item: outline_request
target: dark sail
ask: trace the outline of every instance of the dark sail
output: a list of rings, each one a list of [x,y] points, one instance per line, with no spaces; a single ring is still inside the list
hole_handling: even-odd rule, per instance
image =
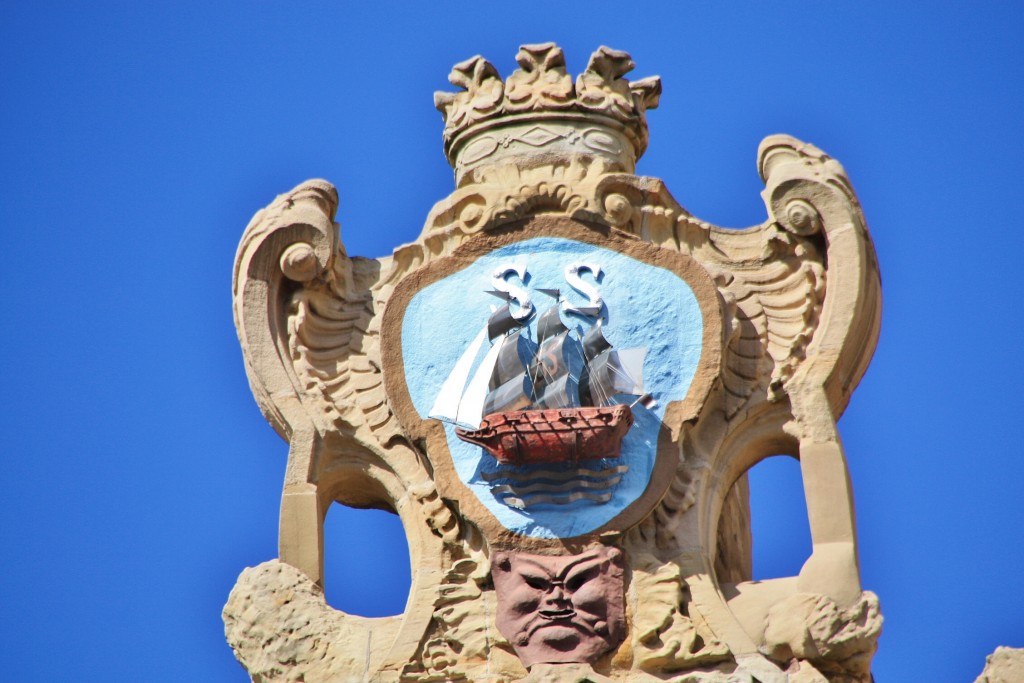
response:
[[[508,303],[492,313],[488,320],[487,327],[488,337],[492,342],[501,336],[518,327],[522,327],[523,323],[512,315]]]
[[[522,333],[522,327],[496,343],[502,344],[489,383],[489,388],[484,406],[484,414],[526,409],[533,403],[533,395],[532,386],[525,369],[532,354],[532,344]]]
[[[546,310],[538,322],[538,350],[528,369],[528,373],[532,382],[536,408],[549,408],[574,407],[580,406],[578,392],[578,379],[583,367],[583,358],[579,342],[562,322],[559,313],[559,307],[555,305]]]
[[[642,369],[644,354],[643,349],[629,349],[620,352],[614,349],[603,333],[602,325],[599,321],[584,337],[582,344],[587,363],[580,379],[580,398],[583,405],[601,406],[615,404],[615,395],[643,395],[642,380]]]

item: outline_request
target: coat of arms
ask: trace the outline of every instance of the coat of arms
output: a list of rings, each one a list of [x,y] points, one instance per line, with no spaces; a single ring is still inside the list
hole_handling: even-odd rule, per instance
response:
[[[239,248],[235,277],[235,315],[254,394],[267,418],[291,447],[281,509],[280,558],[244,572],[223,612],[229,641],[255,681],[660,681],[697,682],[870,681],[870,660],[881,625],[876,597],[861,589],[847,465],[835,423],[865,369],[877,339],[880,299],[877,266],[859,204],[842,167],[815,147],[783,135],[766,138],[757,155],[769,217],[761,226],[731,231],[697,220],[677,203],[660,181],[633,173],[649,139],[645,113],[659,104],[659,79],[626,80],[633,62],[625,53],[601,47],[575,79],[566,72],[562,50],[550,43],[522,47],[518,70],[504,79],[480,56],[456,65],[450,78],[460,91],[436,95],[445,122],[443,147],[455,171],[456,190],[431,210],[419,239],[378,260],[348,257],[333,223],[338,194],[323,180],[303,184],[255,215]],[[371,620],[334,610],[322,600],[323,518],[333,503],[393,510],[401,517],[412,553],[413,583],[404,615]],[[757,461],[781,453],[800,458],[814,549],[797,578],[752,582],[745,474]]]

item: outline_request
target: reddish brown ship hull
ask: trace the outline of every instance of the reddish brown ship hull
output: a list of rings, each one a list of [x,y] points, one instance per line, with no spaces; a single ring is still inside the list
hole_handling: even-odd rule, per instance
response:
[[[474,430],[456,429],[457,436],[464,441],[481,446],[503,464],[517,465],[543,463],[577,462],[583,460],[619,457],[622,440],[633,423],[632,411],[628,405],[620,404],[606,407],[588,407],[515,411],[489,414],[483,420],[479,429]]]

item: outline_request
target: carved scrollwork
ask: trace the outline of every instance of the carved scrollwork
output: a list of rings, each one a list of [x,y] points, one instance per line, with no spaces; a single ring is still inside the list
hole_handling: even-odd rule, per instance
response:
[[[364,284],[379,275],[379,264],[366,260],[346,261],[338,266],[345,271],[318,286],[298,289],[292,296],[288,320],[289,344],[292,362],[310,397],[316,396],[321,412],[338,428],[356,429],[363,426],[369,429],[383,445],[400,432],[383,393],[377,329],[373,325],[375,306],[373,295]]]
[[[535,213],[553,212],[586,220],[593,220],[601,215],[602,209],[591,187],[605,175],[601,163],[586,164],[571,160],[544,166],[524,168],[514,164],[487,168],[474,178],[474,182],[459,189],[447,200],[436,205],[428,217],[420,239],[431,246],[428,251],[439,256],[449,254],[466,237],[482,231],[492,230]]]
[[[799,199],[793,199],[786,204],[784,217],[780,222],[781,226],[800,236],[807,236],[817,233],[821,228],[821,219],[816,210],[809,202]]]
[[[439,587],[438,595],[434,603],[432,627],[415,659],[403,668],[402,681],[473,681],[468,672],[487,662],[493,642],[493,630],[482,607],[482,602],[493,602],[493,595],[485,593],[484,586],[488,581],[489,565],[478,557],[457,560],[445,575]]]
[[[310,419],[300,407],[304,388],[288,362],[289,351],[281,341],[287,339],[285,312],[280,304],[295,287],[295,282],[309,282],[330,270],[338,246],[337,233],[333,222],[338,200],[334,186],[314,179],[281,196],[254,216],[244,234],[237,253],[233,280],[235,321],[245,354],[246,368],[254,395],[267,419],[281,435],[287,437],[295,426],[306,423]]]
[[[880,315],[880,289],[876,259],[859,202],[842,165],[814,146],[785,135],[767,137],[760,145],[758,167],[766,186],[763,195],[771,217],[781,229],[799,237],[818,238],[822,244],[822,255],[816,259],[828,264],[829,294],[821,314],[822,324],[807,352],[812,362],[803,364],[802,376],[811,383],[824,382],[826,393],[836,415],[844,409],[853,388],[865,371],[878,336]]]
[[[459,543],[460,533],[459,519],[447,504],[441,498],[433,481],[426,480],[410,488],[409,492],[412,498],[418,505],[424,520],[434,534],[438,536],[445,542],[453,545]]]
[[[658,561],[653,555],[642,554],[633,559],[633,593],[635,597],[633,631],[635,665],[644,670],[654,672],[666,672],[683,670],[729,660],[731,652],[724,644],[715,640],[710,630],[703,624],[694,622],[686,613],[685,585],[677,565]]]
[[[603,207],[608,221],[613,227],[620,228],[628,224],[633,214],[633,206],[625,196],[617,193],[609,193],[604,199],[604,203]]]
[[[438,495],[432,484],[424,484],[413,494],[425,504],[424,510],[429,512],[431,529],[444,540],[451,562],[439,584],[433,600],[430,624],[415,655],[402,669],[400,681],[426,683],[437,681],[474,681],[481,670],[490,669],[496,662],[503,662],[504,668],[521,676],[524,672],[512,653],[511,647],[494,627],[494,615],[496,610],[494,593],[490,581],[490,562],[486,554],[484,541],[478,529],[459,517]],[[498,681],[512,680],[507,676],[494,679]]]
[[[318,275],[322,269],[313,246],[304,242],[298,242],[285,249],[280,258],[280,268],[286,277],[297,282],[308,282]]]
[[[677,470],[668,491],[648,517],[627,533],[624,541],[629,547],[641,549],[655,548],[663,550],[676,548],[676,533],[682,517],[696,502],[700,480],[687,464],[681,464]]]
[[[770,400],[777,400],[784,395],[784,385],[803,358],[818,321],[825,292],[825,269],[820,252],[815,244],[767,225],[755,234],[729,234],[719,230],[710,234],[712,242],[720,254],[736,254],[731,263],[718,262],[718,284],[734,311],[734,333],[730,337],[723,383],[726,390],[725,416],[733,417],[758,389]],[[744,263],[758,266],[744,268]]]
[[[266,415],[284,436],[290,433],[290,426],[308,421],[321,429],[367,430],[382,447],[400,435],[382,388],[377,311],[382,302],[375,296],[381,273],[381,261],[348,257],[340,243],[334,217],[337,206],[337,191],[325,181],[308,181],[277,200],[254,217],[240,245],[235,280],[235,311],[252,387]],[[267,347],[278,349],[273,357],[266,353]]]

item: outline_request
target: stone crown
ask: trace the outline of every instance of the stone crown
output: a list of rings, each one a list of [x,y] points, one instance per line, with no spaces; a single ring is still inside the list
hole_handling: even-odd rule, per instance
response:
[[[448,80],[463,91],[435,93],[435,106],[442,112],[445,122],[443,137],[446,155],[459,176],[501,147],[508,148],[511,142],[539,151],[543,148],[573,145],[595,156],[611,157],[621,165],[632,166],[646,149],[648,137],[645,111],[657,107],[661,91],[661,79],[656,76],[630,82],[623,77],[636,66],[628,53],[602,46],[591,55],[587,68],[573,80],[566,71],[564,52],[551,42],[521,46],[516,58],[520,68],[503,81],[494,66],[480,55],[454,65]]]

